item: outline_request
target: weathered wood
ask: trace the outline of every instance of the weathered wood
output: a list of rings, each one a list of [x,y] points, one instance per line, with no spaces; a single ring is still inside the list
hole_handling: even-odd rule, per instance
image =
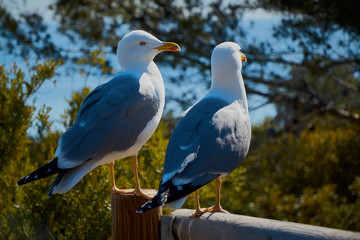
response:
[[[112,193],[111,199],[112,213],[112,240],[120,240],[126,239],[130,240],[137,239],[143,239],[158,240],[160,231],[160,220],[162,213],[161,207],[157,208],[141,214],[135,212],[137,209],[149,199],[143,198],[145,197],[135,196],[131,191],[127,194]],[[154,196],[157,191],[152,189],[142,189],[146,194],[150,196]]]
[[[335,229],[321,227],[310,225],[281,221],[231,214],[217,213],[206,213],[199,218],[195,218],[189,219],[189,214],[195,210],[181,209],[173,212],[171,216],[161,216],[161,239],[166,240],[180,239],[183,240],[189,239],[204,240],[221,239],[254,240],[266,240],[270,239],[283,240],[310,240],[323,240],[328,239],[345,240],[343,239],[351,240],[360,239],[360,233]]]

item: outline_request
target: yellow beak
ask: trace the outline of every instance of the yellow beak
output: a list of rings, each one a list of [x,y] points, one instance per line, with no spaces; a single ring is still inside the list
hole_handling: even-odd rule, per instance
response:
[[[241,61],[243,62],[247,62],[247,58],[246,58],[245,54],[240,52],[241,56]]]
[[[158,50],[158,52],[165,51],[170,51],[174,52],[177,51],[181,51],[181,49],[179,45],[175,43],[171,42],[163,42],[164,45],[157,47],[154,48]]]

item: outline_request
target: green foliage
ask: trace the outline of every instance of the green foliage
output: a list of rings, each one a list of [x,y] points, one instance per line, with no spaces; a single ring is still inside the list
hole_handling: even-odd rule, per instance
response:
[[[89,66],[89,64],[92,69],[95,68],[99,68],[95,70],[101,69],[100,70],[102,74],[109,73],[113,72],[113,68],[109,66],[109,62],[105,58],[108,52],[104,51],[103,47],[105,46],[101,45],[100,46],[100,47],[88,53],[85,53],[83,57],[82,58],[77,60],[76,63],[77,64],[81,66]],[[92,72],[90,72],[83,69],[79,72],[83,75],[88,75]]]
[[[22,150],[26,148],[26,144],[28,143],[26,131],[31,126],[35,109],[34,106],[28,104],[28,100],[47,79],[51,79],[55,73],[55,69],[63,63],[59,60],[55,61],[51,59],[40,64],[39,63],[35,65],[35,72],[33,73],[29,70],[29,76],[25,76],[25,73],[14,63],[13,67],[7,72],[4,65],[0,66],[0,150],[0,171],[10,160],[17,161],[26,156],[26,151]],[[44,111],[49,111],[44,109],[40,113],[38,117],[43,118]]]
[[[274,135],[267,132],[268,127],[266,123],[262,126],[253,129],[254,141],[259,141],[255,138],[260,137],[261,144],[254,144],[244,164],[247,170],[245,183],[239,195],[231,196],[240,202],[241,208],[234,208],[235,212],[262,217],[298,222],[360,231],[359,221],[360,217],[359,210],[360,202],[359,198],[358,185],[360,173],[360,147],[359,127],[355,125],[344,125],[334,124],[330,122],[320,122],[315,129],[304,130],[300,136],[284,132],[280,132]]]

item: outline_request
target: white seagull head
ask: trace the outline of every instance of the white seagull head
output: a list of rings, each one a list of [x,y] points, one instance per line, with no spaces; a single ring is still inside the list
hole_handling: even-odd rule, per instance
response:
[[[246,97],[245,88],[241,72],[242,68],[242,62],[247,61],[246,57],[241,51],[241,47],[237,44],[233,42],[224,42],[215,47],[212,53],[211,58],[211,73],[212,75],[211,88],[209,92],[209,97],[214,95],[223,99],[230,102],[236,99],[242,99],[245,104]]]
[[[121,68],[125,71],[135,65],[143,63],[150,63],[157,54],[162,51],[181,51],[181,50],[178,44],[170,42],[163,42],[158,39],[152,35],[142,30],[136,30],[127,34],[119,41],[117,49],[117,55]]]
[[[246,56],[241,51],[241,47],[237,43],[231,42],[224,42],[215,47],[212,53],[211,58],[211,65],[212,75],[216,78],[221,77],[221,78],[225,77],[230,74],[231,74],[235,71],[241,71],[242,67],[242,62],[247,62]]]

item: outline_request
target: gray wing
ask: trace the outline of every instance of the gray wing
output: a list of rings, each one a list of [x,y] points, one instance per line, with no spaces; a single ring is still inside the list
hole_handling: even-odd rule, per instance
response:
[[[206,98],[201,101],[190,109],[179,121],[174,130],[169,142],[166,153],[163,177],[160,186],[161,191],[163,185],[167,185],[163,190],[169,186],[170,189],[168,202],[178,199],[202,186],[213,179],[221,175],[226,175],[230,173],[241,164],[246,155],[250,145],[251,131],[250,121],[247,113],[241,109],[241,105],[236,101],[229,105],[227,103],[215,98]]]
[[[73,168],[81,164],[90,159],[100,159],[107,154],[116,151],[123,151],[128,149],[135,143],[138,136],[146,126],[147,123],[155,116],[159,109],[159,101],[157,97],[152,94],[146,95],[139,94],[139,79],[135,79],[133,76],[121,74],[107,83],[100,86],[93,90],[84,100],[75,121],[74,125],[65,132],[60,138],[56,155],[59,155],[59,167],[64,168]]]

